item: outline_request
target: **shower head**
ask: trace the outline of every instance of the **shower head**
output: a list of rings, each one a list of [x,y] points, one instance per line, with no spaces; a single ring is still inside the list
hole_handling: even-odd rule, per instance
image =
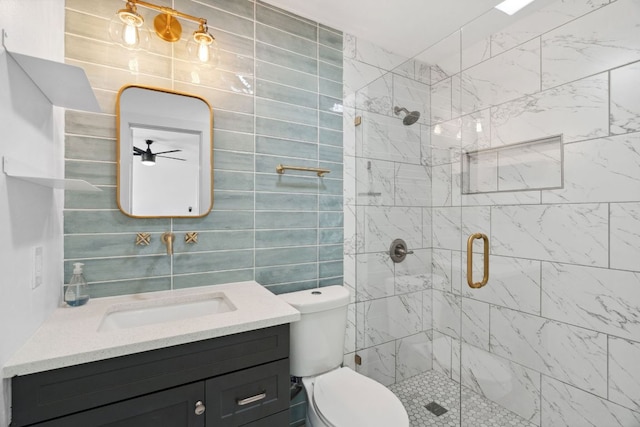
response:
[[[409,111],[405,108],[396,106],[395,108],[394,106],[394,112],[397,116],[402,111],[404,111],[406,115],[403,119],[403,124],[407,126],[414,124],[420,117],[420,112],[416,111],[412,111],[412,112]]]

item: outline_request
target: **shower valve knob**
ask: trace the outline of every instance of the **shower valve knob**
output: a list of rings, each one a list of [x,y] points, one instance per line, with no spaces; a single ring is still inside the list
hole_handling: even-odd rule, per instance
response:
[[[415,252],[412,250],[408,250],[406,242],[402,239],[395,239],[392,243],[390,247],[389,253],[392,261],[398,263],[403,261],[408,254],[412,254]]]
[[[408,251],[399,247],[395,251],[397,255],[401,255],[414,254],[414,251],[412,250],[408,250]]]

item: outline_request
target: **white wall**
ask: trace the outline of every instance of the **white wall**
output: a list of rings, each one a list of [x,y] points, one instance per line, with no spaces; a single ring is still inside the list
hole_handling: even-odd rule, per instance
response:
[[[10,178],[0,172],[0,276],[0,368],[28,338],[58,304],[62,280],[63,240],[62,219],[63,193]],[[45,175],[63,177],[63,150],[64,112],[56,108],[42,108],[43,95],[23,76],[14,61],[9,59],[4,49],[0,49],[0,155],[24,162],[29,156],[31,166]],[[11,51],[59,61],[64,61],[64,0],[1,0],[0,5],[0,28],[7,32],[6,47]],[[38,246],[43,247],[43,285],[31,291],[32,251]],[[8,381],[4,381],[0,394],[0,427],[8,426],[10,414],[9,405],[10,397]]]

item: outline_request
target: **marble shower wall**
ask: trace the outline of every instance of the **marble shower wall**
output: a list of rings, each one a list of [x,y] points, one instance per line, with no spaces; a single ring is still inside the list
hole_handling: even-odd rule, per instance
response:
[[[430,101],[429,68],[346,34],[344,44],[344,139],[345,187],[344,192],[345,214],[345,284],[351,288],[353,297],[349,312],[349,327],[345,350],[345,363],[386,386],[432,369],[431,286],[431,173],[427,164],[430,115]],[[403,238],[414,253],[398,264],[391,262],[388,249],[395,238]],[[419,121],[411,126],[403,126],[401,116],[393,114],[394,105],[421,112]],[[354,353],[362,357],[362,365],[354,367]],[[362,118],[361,126],[353,126],[356,115]]]
[[[433,218],[431,246],[433,298],[433,367],[539,426],[640,426],[640,284],[640,90],[640,2],[633,0],[564,0],[555,2],[475,44],[467,43],[464,29],[442,42],[454,48],[431,64],[431,109],[430,142],[431,207],[422,213]],[[563,134],[563,188],[506,192],[461,193],[461,152],[497,147]],[[487,286],[475,291],[466,285],[466,238],[474,231],[489,235],[491,275]],[[523,171],[537,161],[523,153],[518,158]],[[474,277],[482,276],[482,255],[475,256]],[[491,161],[484,159],[487,171],[496,171]],[[502,185],[519,178],[500,177]],[[366,238],[358,245],[370,248]],[[474,167],[482,168],[481,157]],[[371,337],[365,328],[365,341]]]

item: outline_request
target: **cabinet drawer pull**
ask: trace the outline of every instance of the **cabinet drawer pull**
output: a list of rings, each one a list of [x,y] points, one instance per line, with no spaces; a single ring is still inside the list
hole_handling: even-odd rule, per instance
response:
[[[242,399],[237,399],[236,401],[238,406],[242,406],[256,402],[266,398],[267,394],[265,390],[263,392],[254,396],[249,397]]]
[[[195,414],[199,416],[200,415],[201,415],[205,412],[206,408],[202,401],[197,401],[195,405]]]

